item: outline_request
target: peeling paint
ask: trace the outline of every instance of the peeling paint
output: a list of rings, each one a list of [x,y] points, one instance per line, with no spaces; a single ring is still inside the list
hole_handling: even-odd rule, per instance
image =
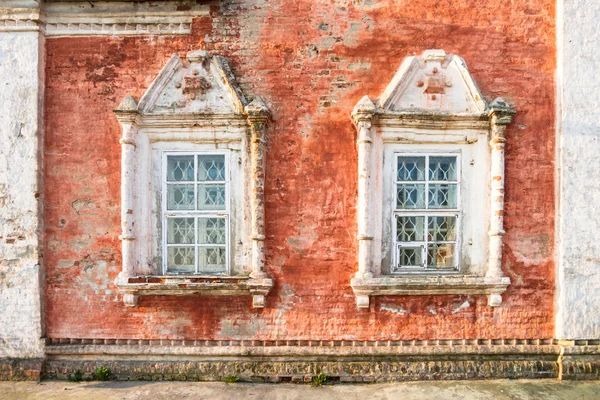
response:
[[[458,313],[470,307],[470,303],[468,301],[464,301],[460,306],[454,308],[452,312],[453,314]]]
[[[490,12],[489,5],[475,0],[399,2],[393,0],[348,2],[273,0],[220,2],[212,8],[210,17],[195,18],[190,36],[148,37],[54,37],[46,40],[45,148],[44,229],[48,334],[53,337],[91,337],[206,339],[367,339],[371,340],[457,338],[552,337],[553,327],[554,266],[551,246],[529,250],[512,244],[520,237],[554,237],[554,133],[553,129],[555,52],[554,1],[532,0],[544,13],[530,16],[531,0],[512,0],[502,12]],[[356,132],[348,115],[362,94],[374,97],[383,91],[403,58],[428,48],[442,48],[465,58],[487,101],[510,92],[520,111],[506,133],[509,140],[519,131],[520,139],[509,141],[506,151],[505,237],[509,244],[503,248],[503,270],[514,280],[502,304],[491,317],[484,295],[469,297],[469,319],[463,309],[451,313],[465,301],[465,296],[411,296],[385,297],[370,310],[357,310],[349,283],[357,264],[356,223],[357,163]],[[139,98],[172,54],[199,48],[230,58],[243,92],[262,96],[274,115],[267,134],[265,201],[266,268],[276,283],[262,310],[252,310],[249,298],[209,296],[146,296],[135,309],[125,309],[112,284],[121,266],[120,231],[120,127],[111,112],[128,93]],[[526,135],[517,125],[536,126],[535,135]],[[190,322],[187,326],[170,326],[173,320]],[[80,266],[67,267],[67,260],[80,261]],[[80,200],[92,201],[80,207],[71,203]]]
[[[383,311],[388,311],[398,315],[405,315],[409,313],[409,312],[401,307],[396,307],[383,304],[379,308]]]

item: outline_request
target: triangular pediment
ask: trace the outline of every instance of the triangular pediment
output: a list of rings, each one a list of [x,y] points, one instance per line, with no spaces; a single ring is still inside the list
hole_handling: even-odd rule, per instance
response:
[[[142,115],[200,114],[221,114],[225,115],[238,114],[243,114],[246,103],[241,91],[237,85],[226,59],[222,57],[210,55],[204,51],[189,51],[185,59],[176,54],[171,57],[142,97],[139,102],[138,113]]]
[[[463,59],[455,55],[447,54],[442,50],[427,50],[420,56],[412,56],[406,58],[378,101],[377,106],[384,112],[416,112],[455,114],[480,114],[485,112],[487,106],[467,68],[466,64]]]

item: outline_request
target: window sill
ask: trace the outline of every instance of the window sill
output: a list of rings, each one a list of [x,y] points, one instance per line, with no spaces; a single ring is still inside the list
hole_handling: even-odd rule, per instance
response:
[[[118,290],[123,293],[123,299],[126,306],[136,306],[139,296],[148,295],[167,295],[171,296],[190,295],[214,295],[235,296],[244,295],[253,297],[253,308],[264,308],[265,298],[273,286],[273,281],[270,277],[260,278],[253,278],[246,276],[141,276],[128,278],[126,282],[117,283]]]
[[[505,292],[511,281],[508,277],[486,277],[470,275],[438,275],[434,276],[420,275],[400,276],[356,277],[351,280],[351,286],[355,294],[358,308],[369,308],[370,296],[403,295],[434,295],[457,294],[483,294],[488,296],[488,305],[493,306],[499,306],[502,301],[501,294]]]

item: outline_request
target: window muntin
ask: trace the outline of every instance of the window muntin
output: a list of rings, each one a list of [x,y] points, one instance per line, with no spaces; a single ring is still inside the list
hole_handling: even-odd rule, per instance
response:
[[[230,270],[229,253],[229,210],[228,153],[164,153],[163,190],[163,227],[164,245],[163,274],[194,275],[219,275],[228,274]]]
[[[460,154],[414,154],[395,153],[394,206],[392,226],[394,231],[394,253],[390,273],[434,271],[458,271],[460,215]]]

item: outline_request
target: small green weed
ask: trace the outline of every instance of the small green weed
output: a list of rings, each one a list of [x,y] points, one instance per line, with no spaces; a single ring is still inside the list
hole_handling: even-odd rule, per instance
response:
[[[83,381],[83,375],[80,370],[76,370],[73,375],[67,375],[69,376],[67,378],[69,382],[73,382],[78,383]]]
[[[312,378],[312,383],[310,384],[314,387],[320,387],[324,384],[325,384],[328,378],[328,377],[324,372],[320,372],[320,373]]]
[[[237,383],[239,381],[239,377],[238,377],[234,375],[230,375],[225,377],[224,377],[223,381],[227,383]]]
[[[107,381],[111,379],[111,372],[109,368],[105,366],[101,366],[103,367],[98,367],[94,372],[94,378],[99,381]]]

